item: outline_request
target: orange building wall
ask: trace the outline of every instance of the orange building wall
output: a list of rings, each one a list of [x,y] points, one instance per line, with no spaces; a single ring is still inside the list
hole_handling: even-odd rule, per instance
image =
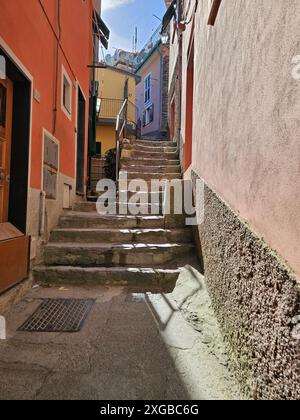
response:
[[[76,100],[76,78],[86,99],[86,136],[88,128],[88,106],[90,73],[87,67],[92,62],[92,0],[85,1],[79,0],[61,0],[61,46],[59,50],[58,63],[57,114],[57,119],[55,132],[53,132],[53,111],[55,107],[54,92],[56,49],[58,32],[57,17],[57,8],[58,0],[18,0],[10,1],[0,0],[0,36],[30,73],[33,78],[33,88],[38,90],[41,96],[41,103],[33,99],[32,110],[32,126],[30,187],[41,190],[42,154],[42,129],[44,128],[53,134],[60,142],[60,172],[70,177],[75,178]],[[70,121],[61,109],[61,96],[62,64],[73,82],[72,103],[72,120]],[[45,13],[40,5],[44,5]],[[49,24],[45,12],[53,28]]]

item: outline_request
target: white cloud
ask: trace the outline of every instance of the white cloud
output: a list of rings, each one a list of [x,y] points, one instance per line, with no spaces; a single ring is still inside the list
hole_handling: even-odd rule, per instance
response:
[[[102,0],[102,11],[105,11],[118,8],[134,2],[136,0]]]

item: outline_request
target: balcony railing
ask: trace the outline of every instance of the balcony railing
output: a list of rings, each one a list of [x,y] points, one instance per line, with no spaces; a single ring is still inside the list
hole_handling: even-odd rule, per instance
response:
[[[103,98],[99,98],[100,100],[100,110],[98,114],[98,119],[103,120],[110,120],[114,121],[116,120],[124,102],[124,99]],[[131,124],[136,124],[138,118],[139,112],[138,114],[138,109],[135,104],[128,100],[126,105],[127,109],[127,122]]]
[[[162,24],[160,24],[146,44],[141,50],[137,58],[137,66],[140,67],[147,59],[156,47],[157,47],[161,40],[161,36]]]

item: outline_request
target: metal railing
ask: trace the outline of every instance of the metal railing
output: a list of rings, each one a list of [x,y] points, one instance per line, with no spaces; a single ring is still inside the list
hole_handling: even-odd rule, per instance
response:
[[[158,45],[161,41],[161,36],[162,24],[159,25],[159,26],[152,35],[145,45],[141,50],[137,57],[137,66],[140,67],[147,59],[152,52]]]
[[[119,176],[119,172],[121,153],[121,143],[122,139],[126,138],[127,124],[128,101],[128,99],[125,99],[117,116],[116,125],[116,181],[118,181]]]

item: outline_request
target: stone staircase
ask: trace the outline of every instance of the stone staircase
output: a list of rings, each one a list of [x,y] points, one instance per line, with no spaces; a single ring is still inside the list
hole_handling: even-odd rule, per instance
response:
[[[51,234],[50,240],[44,250],[44,265],[35,268],[34,273],[37,280],[42,282],[66,284],[71,283],[92,283],[149,286],[168,286],[174,284],[188,257],[194,253],[194,248],[191,229],[186,227],[182,216],[170,218],[163,216],[162,205],[163,194],[156,195],[158,214],[154,215],[102,215],[96,212],[96,204],[92,202],[82,202],[75,205],[73,211],[65,212],[60,219],[59,226]],[[125,145],[122,152],[121,171],[128,171],[128,179],[142,179],[150,182],[151,179],[181,179],[181,169],[176,146],[169,142],[153,141],[136,141]],[[151,204],[151,192],[141,191],[140,196],[148,195],[147,199]],[[137,191],[127,191],[128,199]],[[150,204],[145,205],[150,209]]]

